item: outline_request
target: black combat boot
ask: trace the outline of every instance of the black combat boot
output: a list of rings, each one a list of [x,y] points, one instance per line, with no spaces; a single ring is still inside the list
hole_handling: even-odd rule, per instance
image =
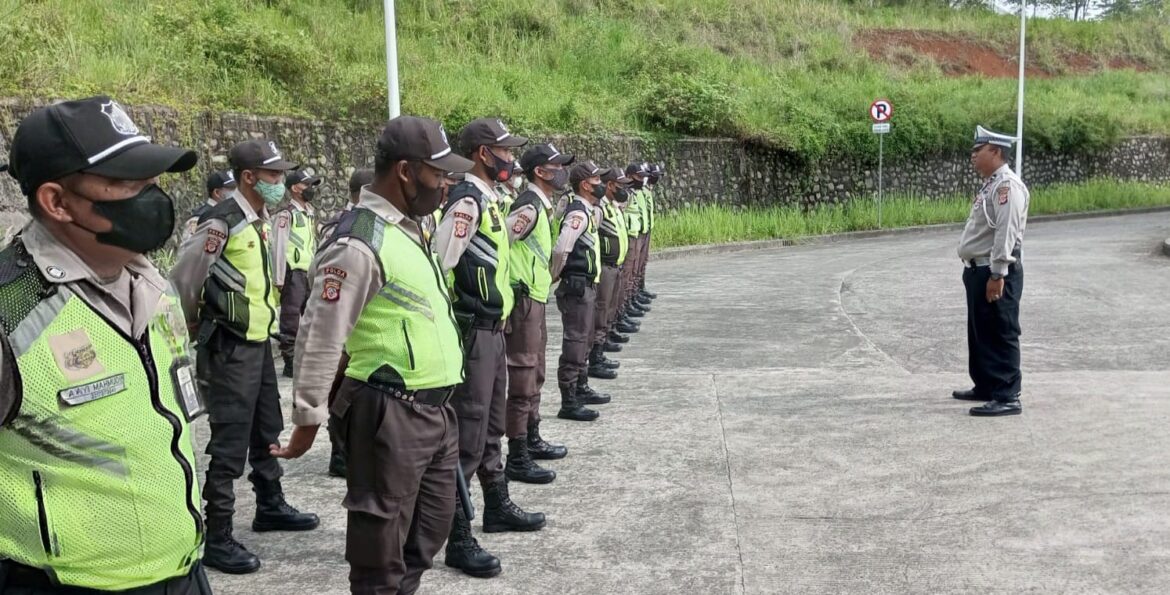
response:
[[[484,487],[484,494],[483,529],[485,533],[492,533],[510,531],[526,532],[539,530],[544,527],[546,519],[544,513],[527,513],[510,500],[506,478],[500,478],[490,485]]]
[[[617,344],[624,344],[629,342],[631,338],[627,335],[624,335],[620,332],[616,330],[611,330],[607,336],[608,341]]]
[[[622,345],[612,340],[611,336],[607,335],[605,340],[602,344],[603,352],[608,353],[612,353],[621,352],[623,348]]]
[[[645,311],[637,307],[634,302],[630,302],[627,306],[625,310],[625,316],[632,318],[640,318],[645,316]]]
[[[651,300],[648,298],[639,294],[634,296],[634,302],[641,308],[647,312],[651,310],[650,304]]]
[[[615,330],[621,333],[637,333],[640,329],[640,325],[623,314],[623,315],[617,322],[615,326]]]
[[[277,531],[303,531],[315,529],[319,524],[319,519],[316,514],[308,513],[302,513],[286,502],[283,493],[279,480],[275,481],[265,481],[249,478],[253,483],[257,496],[256,515],[251,526],[254,532]]]
[[[643,287],[639,290],[638,294],[651,300],[657,299],[658,295],[659,294],[649,291]]]
[[[555,460],[563,458],[567,455],[567,448],[563,445],[548,442],[544,441],[539,432],[539,421],[529,422],[527,433],[528,450],[531,457],[538,460]]]
[[[620,362],[614,359],[610,359],[605,353],[605,344],[604,342],[593,347],[598,350],[598,354],[597,358],[600,364],[612,370],[620,369]]]
[[[231,519],[209,517],[206,523],[206,543],[202,561],[205,566],[216,569],[229,574],[247,574],[257,571],[261,565],[259,558],[250,552],[234,538]]]
[[[561,408],[558,412],[557,417],[563,419],[577,421],[594,421],[600,416],[597,411],[586,408],[577,397],[577,387],[573,385],[571,386],[559,386],[562,398],[562,404]]]
[[[528,441],[526,435],[518,438],[512,438],[508,440],[508,453],[505,470],[505,474],[508,479],[524,483],[539,484],[547,484],[555,480],[557,474],[554,470],[542,468],[534,462],[528,450]]]
[[[499,559],[482,548],[472,535],[470,523],[464,514],[463,507],[457,503],[455,513],[454,520],[445,551],[445,564],[449,567],[455,568],[471,576],[479,578],[489,578],[499,575],[502,570]]]
[[[618,373],[611,367],[606,365],[602,360],[604,356],[601,345],[596,345],[590,350],[588,368],[587,372],[588,376],[601,379],[615,379]]]
[[[289,356],[285,355],[287,356],[283,356],[284,366],[282,371],[282,375],[287,378],[293,378],[293,356]]]
[[[582,375],[579,379],[576,392],[576,399],[580,402],[587,405],[600,405],[607,404],[612,401],[610,395],[596,392],[588,384],[588,379],[586,375]]]

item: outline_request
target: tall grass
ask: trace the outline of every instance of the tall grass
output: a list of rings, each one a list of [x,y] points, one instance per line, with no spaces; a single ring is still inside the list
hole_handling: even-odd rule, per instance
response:
[[[809,236],[878,229],[877,206],[874,200],[855,200],[844,205],[824,206],[808,210],[792,207],[733,209],[721,206],[700,206],[664,213],[658,218],[653,243],[657,248],[770,239],[794,239]],[[1070,213],[1170,205],[1170,186],[1108,180],[1097,180],[1083,184],[1054,186],[1035,190],[1031,194],[1030,215]],[[894,196],[882,201],[882,228],[896,228],[965,221],[971,208],[970,196],[935,200],[909,196]]]
[[[520,131],[665,135],[693,132],[750,139],[789,151],[809,161],[836,155],[865,158],[874,152],[864,109],[877,96],[891,97],[898,108],[894,123],[904,141],[890,148],[892,158],[964,148],[974,124],[1013,129],[1015,81],[945,77],[931,61],[919,58],[909,67],[875,62],[851,42],[855,32],[873,27],[916,28],[960,33],[1011,54],[1015,33],[1014,18],[981,11],[938,10],[917,6],[871,9],[864,3],[797,0],[413,0],[398,3],[399,53],[404,112],[439,117],[452,130],[478,115],[501,115]],[[189,110],[208,109],[327,118],[381,119],[386,101],[381,1],[371,0],[0,0],[0,95],[43,98],[106,92],[131,103],[157,103]],[[1127,55],[1151,67],[1153,72],[1124,71],[1037,80],[1029,86],[1027,142],[1038,149],[1091,152],[1128,134],[1170,132],[1170,25],[1154,22],[1083,23],[1035,21],[1029,46],[1041,62],[1071,51],[1089,52],[1100,61]],[[678,119],[656,117],[689,100]],[[690,130],[688,120],[707,122]]]

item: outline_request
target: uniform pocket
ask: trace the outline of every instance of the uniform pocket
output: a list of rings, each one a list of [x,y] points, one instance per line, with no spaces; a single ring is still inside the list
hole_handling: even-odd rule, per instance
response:
[[[404,318],[401,322],[401,329],[408,356],[409,369],[414,370],[416,366],[415,356],[407,326],[407,322]]]

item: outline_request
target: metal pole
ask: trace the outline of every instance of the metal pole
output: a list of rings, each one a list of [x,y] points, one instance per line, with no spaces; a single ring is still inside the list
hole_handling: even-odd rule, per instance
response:
[[[1018,84],[1016,146],[1015,173],[1022,176],[1023,150],[1024,101],[1025,79],[1025,56],[1026,34],[1026,10],[1027,0],[1021,0],[1020,13],[1019,71],[1018,78]]]
[[[883,188],[883,172],[884,150],[884,134],[879,134],[879,160],[878,183],[878,228],[881,229],[882,225],[882,210]]]
[[[400,107],[396,37],[396,30],[394,4],[394,0],[383,0],[384,10],[386,48],[386,62],[388,93],[388,102],[389,118],[393,119],[400,114]]]

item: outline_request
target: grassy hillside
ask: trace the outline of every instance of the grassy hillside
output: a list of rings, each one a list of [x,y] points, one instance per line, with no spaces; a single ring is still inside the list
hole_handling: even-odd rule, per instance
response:
[[[1014,130],[1014,80],[948,76],[937,62],[906,49],[900,60],[875,60],[854,41],[854,35],[881,28],[930,30],[957,35],[1008,56],[1015,50],[1016,22],[1012,16],[920,8],[868,9],[868,3],[756,0],[399,0],[399,43],[404,112],[437,116],[453,129],[478,115],[499,114],[523,131],[606,132],[734,136],[781,148],[811,160],[833,155],[872,156],[876,143],[864,114],[870,99],[885,95],[896,103],[895,132],[886,148],[896,156],[966,147],[974,122]],[[56,97],[108,92],[128,102],[331,118],[381,119],[386,109],[381,0],[0,0],[0,96]],[[1170,24],[1146,21],[1095,23],[1039,20],[1032,24],[1030,47],[1035,65],[1056,76],[1032,79],[1028,96],[1028,137],[1033,147],[1074,151],[1106,146],[1126,134],[1170,133]],[[1120,59],[1144,69],[1074,73],[1067,57],[1076,53],[1079,72]]]

